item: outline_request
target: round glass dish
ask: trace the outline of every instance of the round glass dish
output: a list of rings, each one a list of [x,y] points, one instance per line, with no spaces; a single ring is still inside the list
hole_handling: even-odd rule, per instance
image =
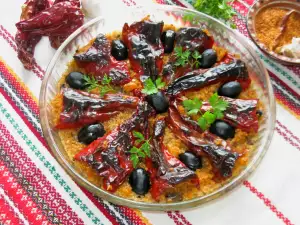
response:
[[[111,18],[95,18],[74,32],[62,45],[58,50],[51,61],[47,69],[42,85],[39,102],[41,123],[44,135],[56,158],[60,164],[74,180],[94,194],[99,196],[108,201],[118,204],[141,209],[154,210],[175,210],[193,207],[221,196],[228,192],[245,180],[248,176],[257,166],[268,149],[273,133],[275,121],[275,105],[273,92],[269,77],[257,54],[242,35],[211,17],[193,10],[172,6],[164,6],[156,5],[148,8],[137,7],[122,11],[117,17]],[[67,64],[72,58],[77,48],[86,44],[99,33],[109,33],[116,30],[121,30],[125,22],[132,23],[141,19],[150,14],[151,19],[155,21],[163,20],[167,24],[173,24],[178,27],[185,26],[200,26],[209,30],[209,31],[219,45],[226,47],[229,51],[240,55],[241,59],[246,62],[251,78],[260,100],[265,105],[264,116],[258,134],[257,142],[255,144],[256,149],[250,157],[249,163],[238,176],[230,178],[227,183],[217,190],[207,195],[186,201],[174,203],[153,203],[139,202],[119,197],[107,192],[96,186],[87,180],[84,175],[78,172],[73,165],[72,160],[69,160],[57,132],[53,127],[51,116],[51,107],[50,103],[53,98],[59,91],[57,84],[63,73],[67,69]],[[182,19],[187,16],[193,19],[186,22]]]

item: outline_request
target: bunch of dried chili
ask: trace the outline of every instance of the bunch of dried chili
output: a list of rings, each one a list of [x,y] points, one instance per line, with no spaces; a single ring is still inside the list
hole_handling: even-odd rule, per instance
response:
[[[36,44],[38,43],[42,36],[49,36],[52,47],[58,48],[63,41],[73,32],[83,24],[84,20],[84,16],[80,9],[80,0],[56,0],[53,5],[50,5],[50,1],[46,0],[27,0],[23,6],[22,9],[21,21],[16,24],[18,30],[15,38],[18,50],[18,57],[26,69],[32,69],[34,61],[33,55]]]

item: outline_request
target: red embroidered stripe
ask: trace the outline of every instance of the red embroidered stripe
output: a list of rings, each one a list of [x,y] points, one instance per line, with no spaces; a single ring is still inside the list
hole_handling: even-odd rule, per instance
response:
[[[9,203],[5,201],[4,197],[0,194],[0,224],[5,224],[20,225],[24,225],[23,221],[22,221],[14,211],[14,209],[10,207]]]
[[[49,148],[45,140],[41,135],[42,134],[38,133],[31,123],[28,120],[22,111],[17,107],[15,103],[1,87],[0,92],[4,97],[10,104],[17,113],[22,119],[23,121],[32,132],[37,138],[44,146],[46,148],[49,150]]]
[[[32,96],[29,96],[28,92],[20,83],[16,77],[12,74],[11,73],[3,62],[0,59],[0,71],[5,78],[9,81],[10,85],[14,87],[14,91],[18,93],[18,94],[27,105],[31,107],[29,108],[37,115],[39,115],[39,108],[37,102],[33,100]]]
[[[35,202],[33,202],[31,198],[27,195],[26,191],[22,189],[22,186],[18,184],[16,180],[1,160],[0,162],[0,170],[1,184],[6,193],[15,204],[25,217],[31,225],[49,225],[51,224],[42,213],[40,209],[37,206]]]
[[[288,134],[298,142],[300,143],[300,138],[293,134],[285,125],[280,122],[281,121],[276,120],[277,124],[282,128],[283,128],[286,133]]]
[[[264,203],[271,211],[275,213],[277,217],[283,221],[286,225],[293,225],[289,219],[283,215],[283,213],[278,210],[267,197],[265,197],[263,193],[258,191],[249,181],[244,181],[244,186],[245,186],[254,194],[260,199],[264,202]]]
[[[50,207],[61,221],[68,221],[72,224],[84,224],[83,222],[70,207],[42,173],[31,160],[11,135],[4,125],[0,122],[0,140],[6,153],[10,156],[10,162],[13,163],[18,170],[29,183],[34,186],[35,190],[39,193],[39,195]],[[19,176],[19,174],[15,174],[15,176]],[[59,207],[56,206],[59,205]]]

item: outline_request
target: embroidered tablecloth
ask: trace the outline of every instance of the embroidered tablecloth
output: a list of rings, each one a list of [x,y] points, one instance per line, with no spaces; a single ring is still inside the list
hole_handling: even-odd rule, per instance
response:
[[[50,47],[48,40],[43,38],[36,48],[35,57],[37,63],[32,71],[25,70],[17,57],[15,39],[16,28],[14,24],[18,21],[24,0],[1,1],[0,14],[0,224],[77,224],[174,224],[186,225],[195,224],[220,224],[253,225],[300,224],[300,134],[299,130],[300,104],[300,67],[284,66],[273,61],[258,51],[259,56],[268,70],[274,89],[277,105],[276,129],[270,148],[260,166],[250,178],[229,195],[217,200],[193,209],[181,211],[155,212],[140,211],[112,204],[94,196],[90,193],[76,184],[64,171],[52,156],[42,134],[39,116],[39,110],[38,103],[39,91],[46,67],[55,51]],[[156,4],[150,0],[100,0],[103,5],[103,12],[111,10],[117,16],[117,11],[133,5],[146,4]],[[237,13],[235,20],[238,29],[243,35],[248,36],[245,24],[245,16],[253,0],[239,0],[232,4]],[[156,0],[160,4],[175,4],[185,7],[191,7],[192,1],[170,0]]]

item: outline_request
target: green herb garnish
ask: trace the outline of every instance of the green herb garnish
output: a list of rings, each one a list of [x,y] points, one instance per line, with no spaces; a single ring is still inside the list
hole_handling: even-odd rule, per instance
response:
[[[148,78],[144,83],[144,88],[142,89],[142,93],[149,95],[153,94],[158,93],[159,90],[164,88],[165,84],[165,82],[163,82],[161,78],[156,79],[155,83],[153,82],[151,78]]]
[[[233,28],[236,28],[233,26],[235,26],[232,21],[232,17],[236,14],[234,10],[231,5],[227,4],[229,3],[233,1],[234,0],[196,0],[194,4],[193,5],[195,9],[201,12],[205,13],[222,21],[229,25]],[[184,18],[189,20],[192,19],[192,16],[188,16]]]
[[[228,106],[228,102],[227,102],[220,98],[219,97],[217,93],[214,93],[209,99],[209,103],[212,107],[211,110],[207,111],[204,113],[201,112],[202,102],[200,99],[194,98],[193,100],[189,99],[183,101],[183,105],[189,116],[190,115],[195,115],[199,113],[201,114],[201,116],[198,120],[198,124],[204,132],[216,119],[220,119],[224,117],[223,111],[224,112]]]
[[[108,77],[106,73],[99,84],[99,82],[100,81],[96,80],[94,76],[92,76],[84,75],[85,85],[88,87],[86,88],[88,92],[92,91],[93,89],[98,88],[100,92],[100,96],[104,96],[106,93],[110,92],[114,92],[114,90],[110,84],[112,80],[112,78]]]
[[[175,47],[174,50],[176,58],[176,61],[174,65],[178,67],[180,66],[184,66],[188,64],[193,68],[198,69],[200,65],[199,59],[201,58],[201,54],[197,51],[190,52],[192,51],[186,50],[184,51],[182,47],[181,46],[179,47]]]
[[[191,99],[185,100],[183,101],[183,105],[189,116],[190,115],[195,115],[199,112],[201,107],[202,107],[202,101],[196,98],[195,97],[192,101]]]
[[[133,136],[136,138],[135,145],[141,145],[139,148],[135,146],[133,146],[130,150],[130,154],[131,152],[130,158],[133,164],[134,168],[137,166],[141,158],[145,158],[146,156],[150,157],[150,149],[151,149],[149,141],[151,140],[149,139],[145,139],[144,135],[141,133],[137,131],[133,131]]]

